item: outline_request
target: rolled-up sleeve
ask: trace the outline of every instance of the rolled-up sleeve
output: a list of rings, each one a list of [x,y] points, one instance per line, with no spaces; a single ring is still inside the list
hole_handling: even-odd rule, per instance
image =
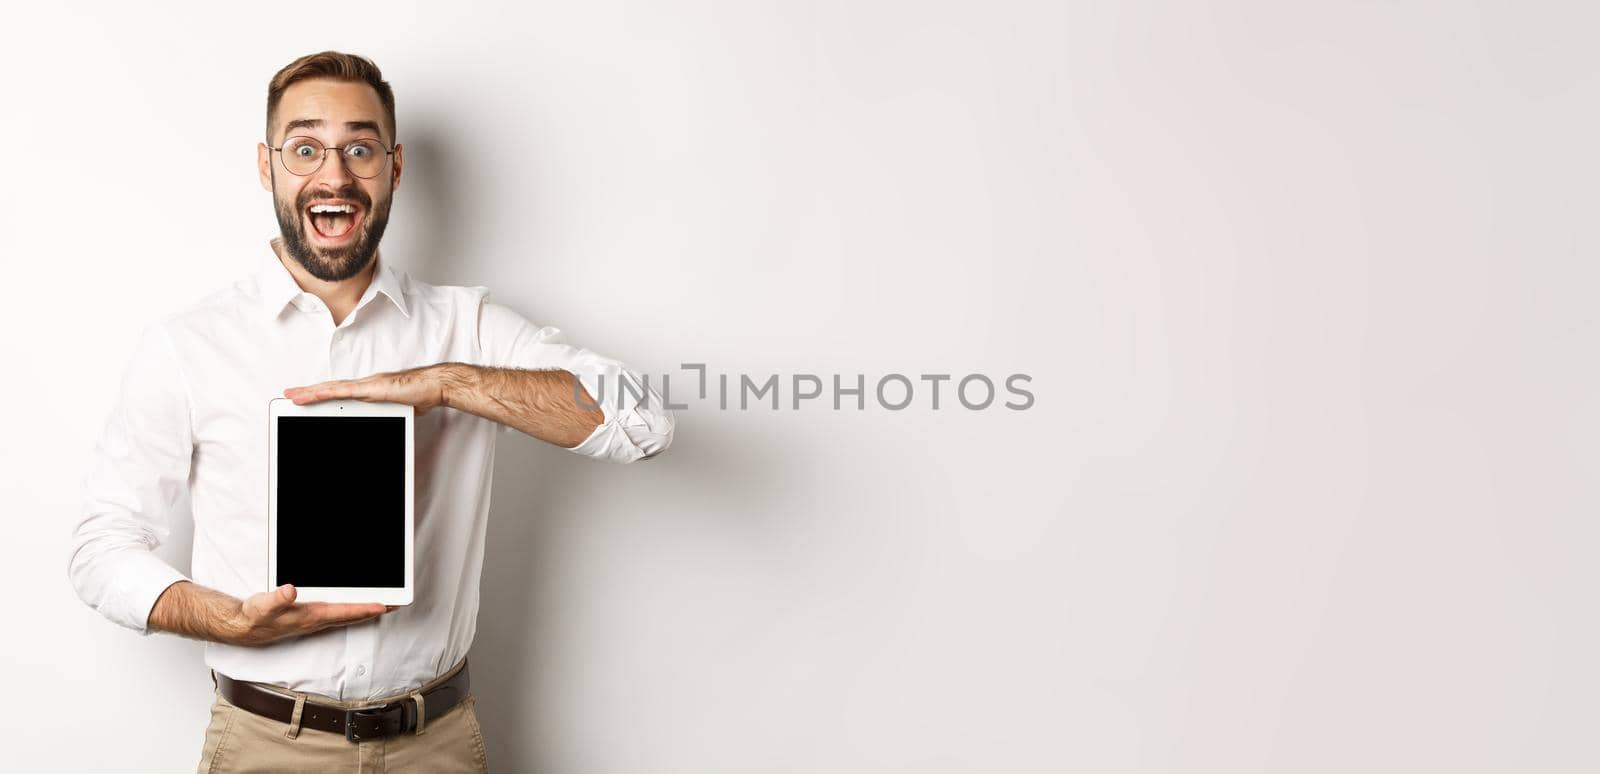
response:
[[[488,300],[486,289],[477,288],[481,293],[479,311],[479,340],[486,366],[535,370],[563,369],[575,375],[589,395],[599,403],[605,419],[586,439],[569,450],[592,458],[623,463],[655,457],[670,446],[676,420],[655,386],[616,360],[568,343],[559,327],[535,325],[514,310]]]
[[[144,329],[136,353],[124,371],[119,398],[93,450],[86,476],[80,517],[72,537],[67,573],[80,599],[110,620],[145,635],[151,634],[147,619],[156,601],[170,584],[188,578],[152,552],[169,536],[173,506],[188,481],[193,445],[188,394],[172,344],[159,322]]]

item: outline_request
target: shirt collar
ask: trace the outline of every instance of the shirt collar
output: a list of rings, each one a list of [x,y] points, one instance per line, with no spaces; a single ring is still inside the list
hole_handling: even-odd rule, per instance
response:
[[[276,251],[270,248],[258,260],[257,281],[263,313],[268,319],[275,319],[281,314],[284,307],[304,292],[278,257]],[[405,317],[411,317],[397,272],[381,257],[381,250],[373,259],[376,264],[372,280],[355,308],[360,309],[372,298],[379,294],[386,296]]]

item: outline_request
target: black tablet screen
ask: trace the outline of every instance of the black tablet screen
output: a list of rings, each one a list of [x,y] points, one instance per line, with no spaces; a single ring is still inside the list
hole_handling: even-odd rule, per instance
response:
[[[403,587],[405,531],[405,419],[401,417],[278,417],[277,540],[277,582],[309,587]]]

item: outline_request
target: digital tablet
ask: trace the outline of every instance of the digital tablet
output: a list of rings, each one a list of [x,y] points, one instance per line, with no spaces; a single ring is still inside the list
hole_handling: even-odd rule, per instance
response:
[[[405,404],[351,400],[329,400],[301,406],[284,397],[269,402],[269,537],[269,588],[291,583],[297,588],[297,601],[313,601],[410,605],[414,596],[414,407]]]

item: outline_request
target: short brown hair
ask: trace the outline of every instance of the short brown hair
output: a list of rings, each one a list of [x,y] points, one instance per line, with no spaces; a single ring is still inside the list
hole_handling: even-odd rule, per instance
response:
[[[375,90],[387,114],[387,126],[391,144],[395,141],[395,111],[393,91],[388,83],[384,81],[377,65],[365,57],[333,51],[325,51],[300,57],[277,72],[270,81],[268,90],[266,134],[268,144],[272,142],[271,132],[273,128],[277,109],[283,94],[290,85],[301,81],[319,78],[366,83]]]

